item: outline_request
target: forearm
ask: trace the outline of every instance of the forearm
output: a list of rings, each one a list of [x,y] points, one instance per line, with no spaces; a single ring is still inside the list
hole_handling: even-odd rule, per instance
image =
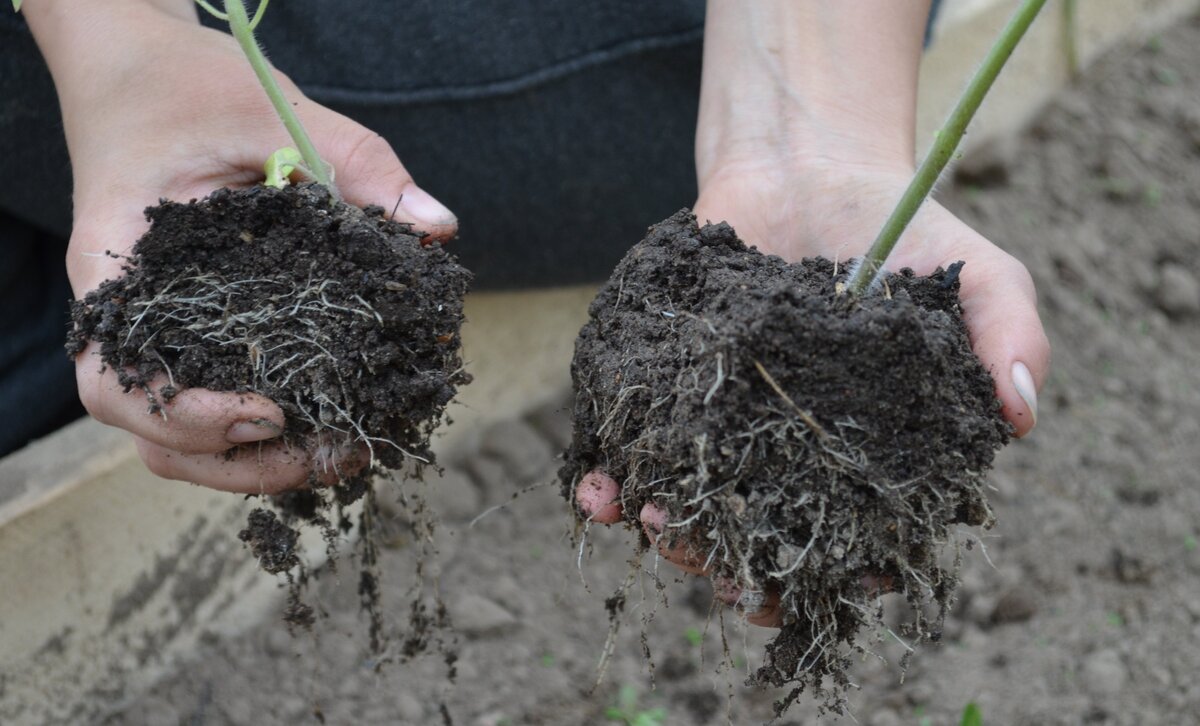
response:
[[[697,138],[697,161],[701,184],[725,164],[739,162],[744,155],[760,155],[766,150],[784,159],[830,158],[841,163],[873,159],[880,164],[913,166],[915,109],[918,69],[929,0],[758,0],[748,3],[737,0],[708,0],[702,87]],[[856,159],[839,158],[853,149]]]

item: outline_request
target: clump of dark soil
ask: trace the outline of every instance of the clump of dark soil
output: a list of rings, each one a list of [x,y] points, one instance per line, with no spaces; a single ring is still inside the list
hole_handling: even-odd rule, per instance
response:
[[[360,209],[333,200],[322,186],[304,185],[277,190],[261,186],[239,191],[224,189],[187,204],[165,201],[145,212],[152,226],[136,245],[121,278],[107,281],[75,304],[67,351],[74,356],[90,341],[98,341],[103,363],[115,370],[126,390],[144,390],[151,413],[169,415],[163,405],[184,388],[258,393],[276,402],[286,414],[281,443],[317,454],[339,475],[333,487],[314,486],[273,498],[283,517],[258,509],[241,535],[267,572],[288,573],[300,566],[295,523],[308,522],[323,526],[331,543],[338,528],[352,528],[341,508],[363,497],[378,470],[433,462],[429,441],[457,387],[470,381],[460,358],[462,303],[471,275],[438,245],[428,244],[408,226],[389,220],[379,206]]]
[[[897,636],[908,643],[937,638],[956,586],[956,568],[941,565],[939,554],[957,524],[989,527],[993,520],[982,486],[995,452],[1010,438],[990,376],[971,351],[958,300],[957,266],[920,278],[906,270],[888,277],[880,293],[854,300],[836,289],[846,275],[825,258],[790,264],[747,247],[725,223],[701,228],[685,210],[656,226],[626,256],[591,305],[589,321],[579,335],[572,370],[575,388],[574,435],[560,479],[569,498],[583,473],[600,468],[621,483],[624,518],[635,527],[642,506],[650,501],[669,512],[666,540],[687,546],[714,574],[742,582],[748,598],[769,592],[780,596],[785,622],[751,681],[761,685],[795,686],[777,708],[781,712],[806,687],[837,711],[848,683],[845,671],[864,627],[883,633],[878,582],[906,595],[914,616]]]

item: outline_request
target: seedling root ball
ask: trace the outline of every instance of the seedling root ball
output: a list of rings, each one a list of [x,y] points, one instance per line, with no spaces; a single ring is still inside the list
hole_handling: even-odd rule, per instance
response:
[[[591,305],[589,321],[579,335],[572,371],[575,389],[574,436],[560,478],[568,498],[584,474],[598,468],[622,483],[621,506],[631,527],[648,501],[668,511],[667,540],[686,547],[716,575],[731,578],[748,590],[779,595],[786,622],[752,681],[795,688],[781,709],[806,686],[836,709],[847,684],[845,670],[862,628],[882,629],[878,582],[904,594],[916,615],[899,636],[907,643],[936,637],[956,584],[956,568],[940,565],[939,553],[958,525],[991,526],[992,515],[983,492],[985,471],[1010,435],[989,375],[971,350],[958,299],[957,266],[920,278],[907,271],[888,276],[882,293],[857,298],[837,292],[845,273],[819,257],[792,264],[747,247],[725,223],[700,227],[686,209],[655,227],[626,256]],[[939,615],[925,617],[930,602]]]

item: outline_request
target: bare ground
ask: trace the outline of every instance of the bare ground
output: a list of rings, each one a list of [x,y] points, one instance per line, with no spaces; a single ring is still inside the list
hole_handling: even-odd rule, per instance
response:
[[[1056,362],[1043,396],[1035,435],[1003,452],[992,480],[999,525],[984,538],[993,567],[977,548],[967,558],[961,599],[941,646],[922,649],[901,685],[896,664],[903,648],[893,641],[879,645],[889,661],[859,663],[850,700],[856,720],[870,726],[954,723],[967,701],[979,703],[988,724],[1192,724],[1200,707],[1200,453],[1200,260],[1200,23],[1192,20],[1142,46],[1112,53],[1021,137],[964,160],[957,184],[942,195],[948,205],[1027,264],[1037,281]],[[710,613],[708,587],[660,568],[669,606],[659,605],[648,557],[627,619],[603,684],[589,695],[608,630],[603,601],[626,577],[631,534],[593,529],[581,571],[568,539],[569,515],[551,483],[568,430],[563,405],[489,431],[476,450],[461,452],[431,496],[447,520],[438,534],[440,590],[456,619],[459,656],[457,684],[449,684],[439,657],[374,670],[350,566],[320,581],[316,595],[330,614],[317,636],[290,637],[274,619],[236,640],[209,638],[177,673],[107,723],[269,724],[300,723],[440,723],[442,704],[458,724],[566,724],[603,722],[621,687],[639,693],[639,708],[664,708],[667,724],[764,722],[775,694],[742,689],[745,670],[759,662],[766,634],[724,617],[733,666],[722,669],[721,613]],[[382,559],[386,602],[400,613],[413,578],[412,545],[399,527]],[[467,521],[490,505],[509,501],[514,490],[538,481],[545,484],[469,527]],[[640,640],[641,618],[658,612],[645,631],[655,664],[653,691]],[[811,723],[813,710],[802,698],[784,722]]]

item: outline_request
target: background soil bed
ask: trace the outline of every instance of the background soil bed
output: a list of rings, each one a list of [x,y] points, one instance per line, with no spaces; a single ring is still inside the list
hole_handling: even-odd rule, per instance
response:
[[[868,659],[856,667],[852,710],[866,726],[953,722],[968,700],[978,701],[989,724],[1188,724],[1200,710],[1200,652],[1190,645],[1200,638],[1200,488],[1197,484],[1200,395],[1200,295],[1196,257],[1200,211],[1200,27],[1192,20],[1142,48],[1114,53],[1057,102],[1018,143],[986,160],[963,160],[992,170],[941,195],[953,209],[1028,265],[1037,282],[1056,359],[1035,435],[1002,451],[992,481],[999,525],[985,541],[995,569],[979,554],[966,559],[961,605],[948,622],[943,647],[924,649],[900,687],[895,668]],[[266,623],[242,639],[207,642],[180,672],[109,722],[296,723],[320,708],[329,723],[436,723],[438,704],[445,701],[457,724],[597,723],[622,684],[649,691],[635,620],[626,628],[602,690],[584,698],[607,630],[601,600],[624,577],[630,544],[623,532],[593,530],[586,591],[565,540],[564,504],[548,486],[466,528],[469,518],[528,482],[553,480],[554,453],[568,431],[564,413],[544,412],[488,434],[505,442],[465,453],[430,490],[450,520],[441,532],[441,589],[463,633],[458,687],[447,686],[442,663],[430,660],[376,674],[365,654],[354,579],[322,581],[321,596],[332,616],[320,640],[289,639],[279,623]],[[648,630],[659,690],[639,702],[666,707],[671,723],[724,723],[729,680],[735,724],[765,720],[775,694],[744,691],[738,686],[768,633],[730,630],[738,674],[711,675],[721,649],[715,621],[698,647],[709,614],[707,585],[668,579],[669,607]],[[411,579],[410,545],[398,536],[381,560],[394,597]],[[789,716],[796,723],[811,722],[802,704]]]

